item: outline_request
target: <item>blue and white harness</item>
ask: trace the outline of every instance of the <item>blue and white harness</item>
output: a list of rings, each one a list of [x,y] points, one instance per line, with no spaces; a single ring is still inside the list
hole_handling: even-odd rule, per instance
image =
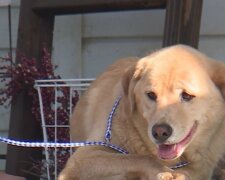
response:
[[[112,122],[114,114],[117,108],[122,97],[120,96],[115,102],[111,111],[108,118],[107,123],[105,135],[105,141],[92,141],[72,142],[63,143],[59,142],[36,142],[22,141],[10,139],[8,138],[0,137],[0,142],[7,143],[5,144],[23,147],[39,147],[43,148],[47,147],[51,148],[62,147],[68,148],[69,147],[74,147],[93,146],[103,146],[108,147],[119,152],[123,154],[128,154],[128,151],[116,145],[110,143],[110,141],[112,137]],[[187,162],[186,161],[175,164],[174,166],[169,167],[170,169],[175,170],[186,166],[191,162]]]

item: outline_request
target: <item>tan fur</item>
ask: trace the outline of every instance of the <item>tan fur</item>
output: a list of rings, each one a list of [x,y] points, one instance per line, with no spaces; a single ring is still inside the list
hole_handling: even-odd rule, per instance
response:
[[[86,147],[78,148],[69,160],[65,168],[61,174],[58,180],[69,180],[104,179],[108,180],[137,179],[149,180],[160,179],[183,179],[204,180],[211,179],[214,170],[225,151],[225,142],[224,138],[225,130],[225,102],[223,97],[225,97],[225,65],[220,62],[212,60],[199,52],[187,46],[181,45],[178,45],[167,48],[165,48],[141,59],[131,58],[118,61],[114,64],[96,80],[85,94],[80,100],[71,119],[71,126],[72,136],[74,141],[104,141],[104,135],[108,116],[117,97],[122,95],[122,98],[113,120],[112,133],[112,143],[124,148],[129,151],[128,155],[120,154],[106,147]],[[159,123],[167,122],[173,129],[173,133],[166,142],[172,144],[181,141],[188,133],[194,124],[197,124],[197,129],[188,145],[181,156],[173,160],[161,160],[157,155],[157,146],[151,132],[153,125]],[[167,167],[183,160],[184,159],[190,162],[189,166],[173,171]],[[184,91],[195,96],[190,102],[183,102],[180,94]],[[153,90],[157,95],[157,101],[155,102],[149,99],[145,93]]]

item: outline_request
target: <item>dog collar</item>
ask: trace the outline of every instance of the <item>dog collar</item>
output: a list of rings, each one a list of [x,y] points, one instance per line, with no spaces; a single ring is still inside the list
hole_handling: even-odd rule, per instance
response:
[[[169,169],[174,170],[184,167],[185,167],[190,164],[190,162],[184,161],[182,162],[180,162],[176,164],[173,166],[168,167]]]
[[[113,106],[111,111],[107,120],[107,125],[105,133],[105,139],[107,143],[110,143],[110,141],[112,137],[112,132],[111,134],[112,126],[112,122],[114,114],[117,108],[122,97],[123,96],[119,96],[115,102]]]

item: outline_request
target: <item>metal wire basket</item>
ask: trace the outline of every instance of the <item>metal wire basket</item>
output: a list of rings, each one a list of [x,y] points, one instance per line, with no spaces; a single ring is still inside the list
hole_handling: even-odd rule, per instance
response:
[[[70,132],[69,119],[74,107],[80,96],[87,88],[94,79],[56,79],[52,80],[35,80],[35,87],[38,91],[38,95],[40,108],[40,115],[44,141],[45,143],[52,142],[67,142],[71,140],[69,133]],[[63,161],[59,158],[69,157],[73,151],[72,148],[61,148],[57,147],[53,148],[45,147],[43,152],[45,156],[45,159],[42,168],[45,172],[43,176],[50,180],[56,180],[59,172],[61,169],[60,164]],[[46,104],[46,99],[50,99],[45,97],[50,95],[51,102]]]

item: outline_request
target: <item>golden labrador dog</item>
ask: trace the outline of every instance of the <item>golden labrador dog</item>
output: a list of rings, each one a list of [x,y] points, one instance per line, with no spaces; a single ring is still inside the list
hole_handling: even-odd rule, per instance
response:
[[[108,122],[109,114],[112,114],[111,131],[111,139],[109,143],[115,145],[129,152],[126,154],[122,154],[111,148],[99,145],[93,146],[87,146],[78,148],[68,161],[66,167],[59,176],[59,180],[123,180],[127,179],[148,180],[179,180],[183,179],[202,180],[208,180],[212,178],[213,172],[225,151],[225,71],[225,65],[221,62],[213,60],[194,49],[190,47],[182,45],[175,45],[155,52],[141,59],[135,58],[131,58],[119,61],[114,64],[95,81],[79,102],[72,117],[71,124],[72,137],[74,141],[105,141],[105,133]],[[115,105],[118,100],[119,104]],[[118,98],[121,97],[119,102]]]

